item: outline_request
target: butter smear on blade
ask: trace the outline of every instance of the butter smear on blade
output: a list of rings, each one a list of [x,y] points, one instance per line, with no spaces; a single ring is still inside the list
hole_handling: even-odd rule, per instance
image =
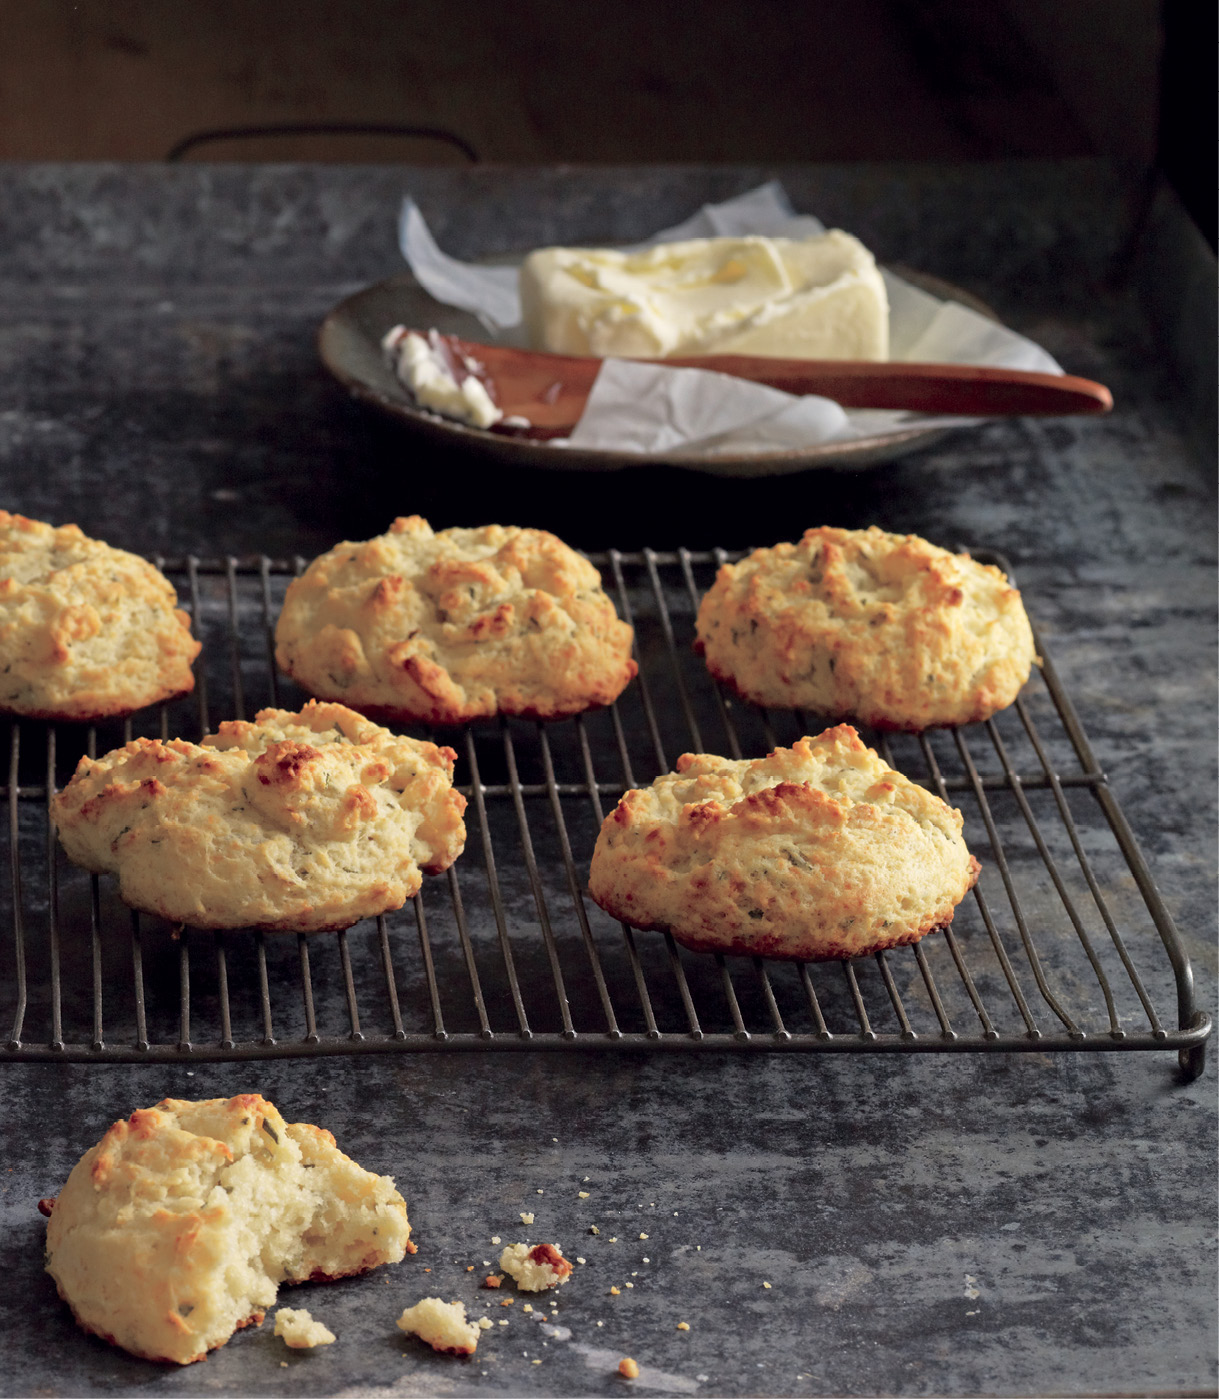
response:
[[[478,366],[467,361],[458,362],[433,331],[426,338],[397,325],[384,336],[382,346],[398,378],[411,393],[419,405],[443,416],[486,429],[503,418],[502,410],[493,402],[485,386],[476,376]]]
[[[854,236],[837,230],[805,239],[753,236],[700,239],[659,245],[639,253],[570,248],[544,248],[529,254],[520,271],[520,290],[525,323],[532,347],[558,353],[643,358],[729,353],[788,358],[884,360],[888,357],[888,304],[883,280],[871,253]]]

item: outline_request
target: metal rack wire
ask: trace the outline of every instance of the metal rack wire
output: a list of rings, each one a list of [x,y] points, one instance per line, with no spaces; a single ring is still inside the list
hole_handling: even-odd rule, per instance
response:
[[[613,707],[554,724],[507,720],[443,736],[459,753],[458,784],[469,800],[467,853],[402,910],[335,935],[272,935],[175,929],[121,906],[110,883],[71,867],[58,848],[46,808],[82,753],[95,754],[137,735],[199,737],[218,720],[304,699],[273,667],[273,625],[285,587],[303,560],[157,560],[177,585],[205,644],[192,697],[102,729],[11,722],[7,778],[9,873],[0,912],[11,933],[9,969],[0,968],[0,1023],[11,1026],[0,1059],[152,1062],[432,1050],[563,1049],[903,1052],[1176,1050],[1187,1075],[1201,1073],[1211,1020],[1195,1006],[1190,965],[1166,907],[1040,639],[1044,667],[1012,708],[984,724],[911,736],[868,736],[889,763],[965,810],[967,839],[985,871],[951,926],[911,947],[856,961],[810,965],[686,953],[668,934],[643,933],[607,918],[583,892],[599,822],[626,788],[648,783],[683,750],[754,756],[822,727],[813,716],[744,706],[716,686],[690,649],[696,605],[724,552],[646,551],[592,556],[635,630],[640,676]]]

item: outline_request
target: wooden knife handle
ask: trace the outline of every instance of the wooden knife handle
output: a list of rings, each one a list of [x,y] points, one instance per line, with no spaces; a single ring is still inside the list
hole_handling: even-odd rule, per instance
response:
[[[666,364],[707,369],[757,381],[793,394],[819,394],[850,408],[880,408],[962,415],[1069,415],[1105,413],[1112,408],[1112,397],[1105,385],[1073,376],[968,365],[888,362],[770,360],[759,357],[720,355],[665,360]]]

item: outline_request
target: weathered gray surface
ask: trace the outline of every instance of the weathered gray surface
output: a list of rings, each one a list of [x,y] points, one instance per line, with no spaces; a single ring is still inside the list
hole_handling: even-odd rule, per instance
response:
[[[960,1058],[470,1056],[179,1067],[6,1066],[3,1194],[3,1392],[618,1392],[617,1357],[635,1355],[653,1392],[994,1394],[1208,1389],[1214,1385],[1214,1079],[1176,1086],[1170,1057],[1143,1055]],[[1110,283],[1126,232],[1118,187],[1098,166],[862,167],[781,171],[797,204],[860,233],[883,255],[969,286],[1076,371],[1110,383],[1119,407],[1107,421],[997,424],[890,468],[739,486],[679,474],[492,481],[473,464],[436,463],[347,404],[314,364],[312,328],[339,295],[397,269],[392,233],[397,194],[412,187],[446,247],[466,256],[554,240],[633,237],[774,172],[747,169],[553,172],[9,167],[0,173],[0,452],[6,505],[146,551],[306,553],[382,529],[394,511],[420,509],[439,524],[499,518],[551,524],[579,545],[763,543],[814,522],[875,523],[1007,553],[1194,958],[1204,1007],[1214,1007],[1214,471],[1190,452],[1168,369],[1133,296]],[[362,1163],[396,1173],[408,1196],[422,1251],[390,1275],[308,1291],[341,1343],[317,1355],[283,1357],[265,1327],[184,1373],[153,1369],[78,1335],[39,1268],[36,1203],[113,1118],[165,1095],[204,1096],[252,1089],[274,1097],[288,1115],[323,1122]],[[535,1209],[540,1232],[590,1260],[559,1300],[570,1339],[544,1338],[515,1305],[472,1363],[432,1356],[396,1338],[391,1318],[427,1290],[472,1301],[491,1233],[511,1240],[519,1211]]]
[[[729,1394],[930,1394],[1131,1393],[1207,1387],[1213,1342],[1212,1085],[1176,1088],[1154,1058],[1009,1057],[974,1060],[652,1059],[496,1055],[196,1068],[192,1078],[181,1070],[41,1066],[8,1073],[8,1120],[29,1125],[10,1149],[4,1201],[6,1393],[617,1393],[616,1362],[624,1354],[659,1372],[650,1392]],[[43,1223],[32,1207],[117,1113],[165,1095],[225,1094],[259,1087],[288,1113],[326,1122],[361,1163],[397,1174],[416,1224],[421,1252],[385,1276],[293,1290],[291,1305],[308,1305],[341,1339],[318,1354],[288,1355],[264,1326],[186,1372],[153,1369],[78,1334],[37,1262]],[[522,1312],[475,1288],[491,1238],[549,1237],[589,1260],[560,1294],[558,1319],[572,1339],[550,1338]],[[488,1334],[469,1363],[432,1355],[394,1333],[393,1319],[422,1295],[458,1297],[511,1323]],[[519,1211],[537,1214],[532,1231],[519,1223]]]

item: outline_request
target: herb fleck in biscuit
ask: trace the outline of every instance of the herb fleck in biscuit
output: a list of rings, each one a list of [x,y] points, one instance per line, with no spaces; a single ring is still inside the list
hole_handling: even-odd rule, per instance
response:
[[[962,814],[888,766],[845,724],[754,761],[733,761],[710,755],[683,755],[674,773],[661,776],[647,789],[628,791],[603,824],[593,855],[589,885],[593,898],[607,912],[640,928],[666,930],[690,949],[814,961],[858,956],[916,941],[952,921],[955,906],[971,888],[981,867],[964,845]]]
[[[96,760],[83,757],[72,780],[53,801],[52,816],[69,857],[92,872],[117,874],[122,898],[133,907],[173,921],[208,928],[255,927],[270,931],[334,930],[399,907],[421,887],[422,872],[437,873],[450,866],[464,848],[464,798],[452,788],[453,750],[393,734],[340,705],[311,702],[298,713],[267,709],[254,722],[230,721],[200,744],[139,739]]]
[[[278,665],[313,695],[336,699],[376,718],[457,724],[498,713],[551,719],[614,701],[635,673],[631,628],[619,619],[593,565],[546,531],[494,525],[435,533],[424,519],[414,516],[396,519],[387,533],[364,543],[343,543],[317,559],[290,585],[276,631]]]
[[[0,712],[53,720],[93,721],[122,716],[194,688],[191,666],[200,649],[170,582],[146,560],[87,537],[73,524],[57,527],[0,510]]]
[[[392,1179],[366,1171],[339,1150],[331,1133],[310,1124],[285,1122],[273,1105],[256,1093],[197,1102],[169,1099],[114,1124],[75,1166],[51,1211],[47,1231],[47,1269],[82,1328],[145,1359],[186,1364],[201,1359],[243,1326],[260,1325],[282,1282],[337,1279],[401,1260],[410,1245],[406,1206]]]
[[[1031,629],[1019,595],[999,569],[947,552],[914,535],[892,535],[873,527],[861,532],[825,527],[808,530],[799,543],[758,550],[736,564],[723,565],[699,609],[696,644],[712,674],[750,701],[765,706],[807,708],[831,718],[851,717],[878,728],[916,731],[937,725],[958,725],[984,719],[1013,702],[1036,659]]]

